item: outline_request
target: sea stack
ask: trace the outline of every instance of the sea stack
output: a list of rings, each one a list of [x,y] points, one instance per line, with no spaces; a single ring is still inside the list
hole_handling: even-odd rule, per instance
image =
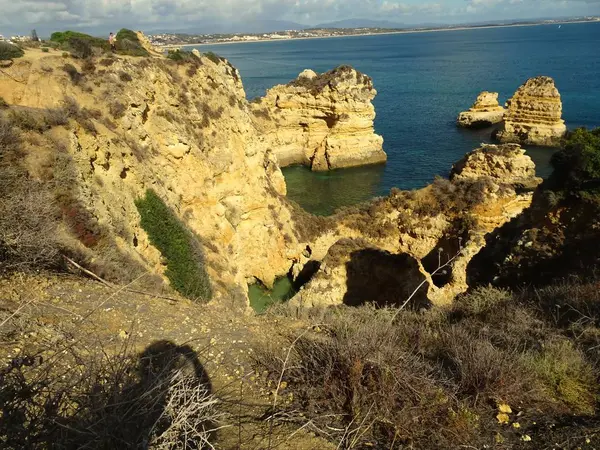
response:
[[[505,109],[498,104],[498,93],[485,91],[480,93],[472,107],[467,111],[461,112],[457,119],[457,124],[462,127],[469,128],[485,128],[501,122],[504,119]]]
[[[516,91],[514,95],[507,103],[504,125],[498,132],[496,137],[502,143],[515,143],[544,146],[559,146],[562,138],[567,131],[566,126],[562,118],[562,104],[560,95],[552,78],[545,76],[541,76],[530,79]]]
[[[348,66],[343,66],[318,76],[313,70],[305,70],[290,84],[276,86],[268,91],[266,96],[251,104],[256,126],[276,155],[280,166],[303,164],[315,171],[321,171],[386,162],[387,157],[383,149],[383,138],[374,132],[375,111],[372,102],[377,93],[373,86],[371,78]]]

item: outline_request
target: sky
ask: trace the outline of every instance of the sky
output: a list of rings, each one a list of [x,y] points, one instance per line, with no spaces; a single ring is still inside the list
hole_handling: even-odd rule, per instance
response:
[[[383,19],[408,25],[427,23],[454,24],[492,20],[567,17],[586,15],[600,15],[600,0],[0,0],[0,34],[27,34],[35,27],[40,35],[46,35],[55,30],[73,29],[90,32],[117,29],[123,26],[148,32],[156,30],[191,30],[200,34],[209,23],[223,23],[236,24],[261,20],[284,20],[310,25],[351,18],[372,19]]]

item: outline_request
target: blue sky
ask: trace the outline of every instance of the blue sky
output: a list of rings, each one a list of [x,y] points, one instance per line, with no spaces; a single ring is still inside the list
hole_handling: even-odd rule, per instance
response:
[[[383,19],[407,24],[430,23],[459,23],[492,20],[589,15],[600,15],[600,0],[339,0],[50,0],[0,0],[0,34],[26,33],[33,28],[43,31],[70,28],[88,30],[112,29],[123,25],[144,30],[194,28],[208,22],[223,22],[228,23],[261,20],[288,20],[310,25],[328,21],[354,18]]]

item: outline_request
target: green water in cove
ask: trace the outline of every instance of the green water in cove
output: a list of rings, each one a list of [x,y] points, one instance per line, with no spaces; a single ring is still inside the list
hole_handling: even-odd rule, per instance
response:
[[[258,313],[263,313],[273,304],[289,300],[296,292],[289,277],[285,276],[277,279],[274,284],[273,289],[269,290],[257,283],[249,286],[248,293],[250,301],[250,306]]]
[[[349,64],[372,78],[378,94],[374,101],[376,112],[375,129],[383,138],[388,160],[386,165],[343,170],[322,174],[300,167],[285,168],[284,173],[288,186],[288,196],[309,211],[318,214],[331,214],[336,208],[361,202],[376,196],[387,195],[392,187],[414,189],[428,185],[436,175],[447,176],[453,163],[483,142],[491,142],[491,130],[463,130],[456,127],[455,120],[459,112],[468,109],[482,90],[499,92],[499,99],[502,104],[530,77],[544,74],[553,77],[562,97],[564,118],[569,128],[600,126],[600,23],[564,24],[560,29],[553,25],[353,37],[275,42],[264,42],[198,47],[201,52],[213,51],[227,58],[240,70],[248,98],[262,96],[271,86],[288,83],[307,67],[321,73],[343,64]],[[550,173],[549,161],[553,150],[529,147],[528,153],[536,163],[540,177]]]

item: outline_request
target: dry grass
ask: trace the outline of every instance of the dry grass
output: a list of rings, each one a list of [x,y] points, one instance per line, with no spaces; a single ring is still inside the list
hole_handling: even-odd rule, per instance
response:
[[[41,348],[35,353],[18,355],[0,370],[0,444],[5,449],[36,448],[105,448],[194,449],[211,447],[218,421],[222,415],[219,411],[219,400],[212,394],[210,383],[195,352],[189,347],[176,345],[167,341],[155,342],[138,355],[133,349],[133,342],[129,338],[114,352],[101,346],[88,347],[81,342],[71,342],[67,339],[60,339],[50,348]],[[11,322],[17,321],[23,318],[13,317]]]
[[[13,270],[40,269],[57,265],[60,246],[58,239],[58,226],[59,222],[56,203],[53,197],[42,182],[31,179],[21,165],[23,155],[20,149],[20,135],[10,122],[0,116],[0,270]]]
[[[308,421],[312,430],[346,448],[448,448],[464,445],[478,447],[493,441],[499,429],[495,418],[498,404],[506,403],[527,416],[556,417],[594,414],[598,392],[596,380],[600,374],[579,343],[566,338],[562,330],[533,308],[520,303],[519,298],[507,292],[484,287],[460,298],[452,308],[418,313],[365,307],[313,310],[301,322],[311,324],[309,333],[285,328],[279,341],[271,337],[255,355],[255,365],[270,373],[275,383],[282,372],[288,395],[293,395],[291,405],[279,408],[274,414],[290,416],[300,425]],[[290,309],[281,308],[276,314],[290,316]],[[291,354],[284,370],[283,363],[287,350]]]

